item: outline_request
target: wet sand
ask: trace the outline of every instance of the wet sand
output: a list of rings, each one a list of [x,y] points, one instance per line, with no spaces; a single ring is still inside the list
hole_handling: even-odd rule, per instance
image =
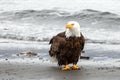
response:
[[[89,65],[90,64],[88,60],[88,64],[89,63],[87,66],[87,61],[85,61],[85,65],[84,66],[84,62],[78,64],[78,66],[81,66],[81,70],[62,71],[61,71],[55,63],[45,62],[40,61],[40,62],[32,60],[31,62],[26,60],[23,63],[22,61],[16,62],[13,60],[14,61],[5,60],[0,62],[0,80],[119,80],[120,78],[120,67],[117,67],[113,65],[112,67],[104,66],[103,63],[101,63],[102,67],[101,66]]]

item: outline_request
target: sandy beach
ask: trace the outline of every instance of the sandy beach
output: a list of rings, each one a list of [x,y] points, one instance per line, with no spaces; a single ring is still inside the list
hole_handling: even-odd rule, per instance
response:
[[[33,60],[35,59],[29,60],[31,59],[25,60],[21,59],[19,60],[15,59],[17,60],[1,60],[0,63],[0,80],[119,80],[120,78],[120,69],[119,65],[120,63],[118,59],[116,64],[115,65],[113,61],[112,63],[106,62],[106,63],[90,61],[84,61],[84,60],[79,62],[78,65],[81,66],[81,70],[62,71],[59,68],[55,63],[51,63],[48,61],[41,61],[38,59]]]

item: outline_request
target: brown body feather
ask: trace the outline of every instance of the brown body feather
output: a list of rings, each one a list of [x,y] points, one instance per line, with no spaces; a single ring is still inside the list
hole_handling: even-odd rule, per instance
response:
[[[59,65],[65,65],[67,63],[68,64],[73,63],[77,64],[78,60],[81,55],[81,51],[83,50],[85,41],[84,37],[81,33],[81,37],[72,37],[66,38],[65,33],[66,32],[61,32],[63,33],[60,33],[52,38],[50,41],[51,47],[50,48],[49,55],[52,57],[56,57],[57,60]]]

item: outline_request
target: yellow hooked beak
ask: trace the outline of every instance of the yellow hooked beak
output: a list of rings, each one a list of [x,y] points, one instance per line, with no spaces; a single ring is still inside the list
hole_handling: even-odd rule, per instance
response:
[[[69,29],[73,27],[73,25],[69,24],[67,24],[66,27],[67,28]]]

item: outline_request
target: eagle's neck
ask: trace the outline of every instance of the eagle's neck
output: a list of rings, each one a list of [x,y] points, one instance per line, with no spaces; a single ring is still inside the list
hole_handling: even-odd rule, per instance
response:
[[[80,33],[80,29],[66,29],[66,30],[65,34],[67,38],[72,37],[81,37]]]

